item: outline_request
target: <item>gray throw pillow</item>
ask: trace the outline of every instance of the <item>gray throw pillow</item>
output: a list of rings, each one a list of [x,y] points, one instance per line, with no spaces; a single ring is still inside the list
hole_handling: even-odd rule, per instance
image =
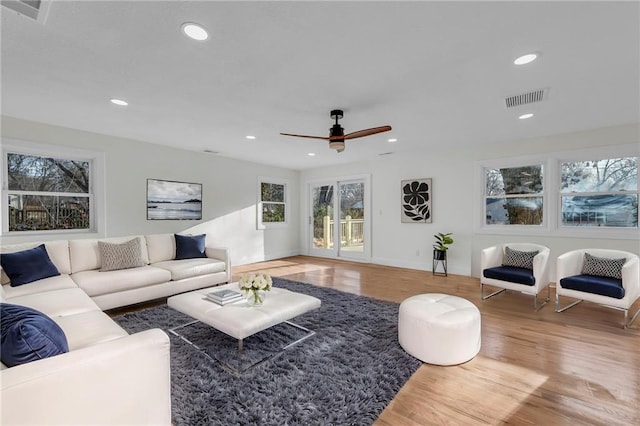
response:
[[[502,266],[516,267],[521,268],[533,270],[533,259],[540,251],[520,251],[511,249],[507,246],[505,250]]]
[[[618,279],[622,279],[621,269],[626,261],[626,258],[618,258],[616,259],[604,258],[593,256],[588,253],[585,253],[583,266],[582,269],[581,274],[615,278]]]
[[[122,244],[109,243],[98,240],[98,244],[102,260],[101,272],[139,267],[146,265],[145,264],[142,255],[140,240],[139,238],[135,238]]]

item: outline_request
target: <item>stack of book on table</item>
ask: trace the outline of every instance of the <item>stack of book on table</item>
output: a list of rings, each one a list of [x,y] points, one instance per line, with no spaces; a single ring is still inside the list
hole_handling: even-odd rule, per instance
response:
[[[224,305],[242,300],[244,299],[241,293],[237,291],[226,289],[222,289],[211,292],[206,294],[206,299],[221,305]]]

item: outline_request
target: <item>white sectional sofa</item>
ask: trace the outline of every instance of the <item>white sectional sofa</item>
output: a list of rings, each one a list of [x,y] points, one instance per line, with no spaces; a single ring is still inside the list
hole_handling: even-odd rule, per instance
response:
[[[101,272],[102,260],[97,239],[53,241],[44,243],[48,256],[61,274],[12,288],[8,276],[2,271],[1,302],[30,307],[47,315],[64,331],[69,352],[11,367],[0,364],[0,424],[66,424],[128,424],[171,425],[170,365],[169,338],[163,331],[156,329],[130,335],[102,311],[227,282],[230,278],[230,266],[228,250],[206,246],[206,257],[175,260],[176,249],[173,233],[103,239],[99,240],[118,244],[138,237],[145,265],[139,267]],[[43,243],[28,243],[0,247],[0,253],[12,253],[35,247]]]

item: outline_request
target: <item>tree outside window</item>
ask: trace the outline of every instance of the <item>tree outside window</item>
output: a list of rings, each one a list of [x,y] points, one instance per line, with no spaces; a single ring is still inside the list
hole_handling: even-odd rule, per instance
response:
[[[485,169],[485,224],[490,225],[541,225],[543,221],[543,165],[538,165],[517,167]]]
[[[261,199],[261,220],[262,224],[282,224],[286,223],[286,185],[282,183],[274,183],[263,181],[260,186],[261,196],[260,201]]]
[[[638,170],[637,157],[624,157],[589,161],[581,161],[565,162],[561,164],[561,222],[563,226],[614,227],[621,227],[638,228]]]
[[[11,152],[6,152],[6,175],[7,189],[5,195],[9,232],[61,230],[87,230],[91,228],[91,164],[90,160],[65,159]]]

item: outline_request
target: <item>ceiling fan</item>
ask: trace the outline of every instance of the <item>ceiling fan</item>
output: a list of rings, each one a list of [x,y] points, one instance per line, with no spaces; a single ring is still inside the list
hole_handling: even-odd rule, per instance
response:
[[[345,150],[345,140],[354,139],[372,135],[392,130],[392,127],[388,125],[366,129],[344,134],[344,129],[338,122],[338,120],[343,118],[343,110],[332,110],[330,113],[330,118],[335,119],[335,123],[330,130],[330,134],[328,137],[303,135],[286,133],[281,133],[281,135],[298,137],[325,140],[329,141],[329,147],[336,150],[339,153]]]

